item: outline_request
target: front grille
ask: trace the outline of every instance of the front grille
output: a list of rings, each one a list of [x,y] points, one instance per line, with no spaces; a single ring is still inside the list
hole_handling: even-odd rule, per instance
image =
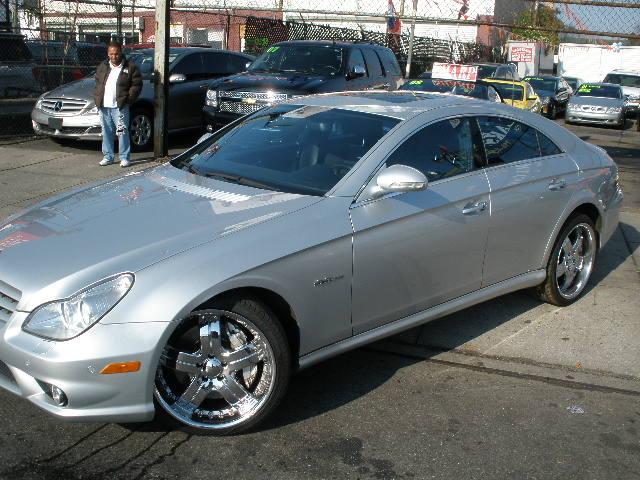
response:
[[[247,104],[240,102],[230,102],[222,101],[219,105],[220,111],[233,113],[240,114],[247,114],[252,113],[266,106],[265,104]]]
[[[63,116],[68,115],[75,115],[85,109],[89,102],[87,100],[66,98],[48,97],[42,100],[41,108],[45,112]]]
[[[283,93],[261,92],[224,91],[220,91],[219,94],[220,98],[247,99],[254,99],[269,102],[286,100],[288,97],[288,95]]]
[[[602,113],[606,112],[606,107],[594,106],[583,105],[582,107],[582,111],[587,112]]]
[[[14,312],[21,297],[21,293],[20,291],[1,281],[0,282],[0,324],[8,322],[11,316]]]

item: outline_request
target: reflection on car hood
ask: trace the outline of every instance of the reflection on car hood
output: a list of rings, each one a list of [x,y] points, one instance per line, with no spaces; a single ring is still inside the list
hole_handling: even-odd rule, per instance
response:
[[[602,106],[607,107],[621,107],[624,105],[624,101],[621,99],[607,98],[599,97],[577,96],[572,96],[570,102],[571,104],[582,105]]]
[[[93,93],[95,86],[95,81],[94,77],[86,77],[79,80],[60,86],[46,94],[47,97],[65,97],[79,99],[89,100],[93,99]]]
[[[239,90],[248,91],[263,91],[272,90],[276,92],[291,93],[307,93],[322,84],[327,80],[336,77],[327,77],[319,75],[313,75],[301,73],[288,72],[284,73],[256,73],[245,72],[216,81],[211,84],[209,88],[227,91]]]
[[[189,248],[247,229],[320,201],[317,197],[267,191],[205,178],[165,165],[143,173],[133,174],[41,204],[8,222],[0,225],[0,280],[27,293],[32,293],[63,279],[79,288],[112,274],[125,271],[136,271]]]

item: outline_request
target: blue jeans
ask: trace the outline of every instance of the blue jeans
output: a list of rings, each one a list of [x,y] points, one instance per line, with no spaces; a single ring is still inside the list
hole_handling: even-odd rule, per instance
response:
[[[121,109],[115,108],[110,108],[100,107],[100,118],[102,130],[102,149],[103,157],[110,161],[114,161],[114,144],[118,122],[121,122],[124,126],[123,132],[119,135],[119,158],[121,162],[123,160],[130,161],[130,137],[129,128],[130,112],[128,104]]]

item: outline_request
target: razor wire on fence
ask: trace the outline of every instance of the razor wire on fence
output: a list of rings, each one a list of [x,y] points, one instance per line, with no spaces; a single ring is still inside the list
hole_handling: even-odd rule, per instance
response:
[[[559,0],[549,1],[527,0],[323,0],[168,0],[171,6],[169,41],[171,45],[198,45],[259,54],[276,41],[305,39],[368,42],[384,45],[393,50],[402,66],[411,58],[412,74],[427,70],[434,61],[457,62],[506,61],[507,41],[524,40],[545,44],[550,52],[563,42],[602,44],[614,49],[629,45],[640,45],[640,0]],[[113,39],[121,40],[127,48],[154,47],[156,0],[0,0],[0,88],[0,133],[5,134],[18,124],[17,115],[27,114],[41,93],[74,80],[86,77],[106,55],[106,43]]]

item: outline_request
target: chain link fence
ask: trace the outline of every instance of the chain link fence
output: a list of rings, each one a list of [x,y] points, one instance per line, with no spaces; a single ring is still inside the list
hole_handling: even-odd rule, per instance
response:
[[[298,39],[339,40],[373,42],[387,46],[393,50],[402,66],[407,62],[411,49],[411,75],[427,70],[434,61],[459,62],[506,61],[506,45],[508,40],[529,40],[544,44],[554,50],[562,42],[614,45],[640,45],[640,1],[558,0],[545,2],[533,0],[326,0],[322,2],[307,0],[167,0],[171,3],[170,44],[175,45],[198,45],[259,54],[276,41]],[[127,48],[152,47],[155,41],[155,0],[75,0],[63,1],[41,0],[0,0],[0,136],[30,132],[29,113],[39,95],[58,86],[86,76],[106,57],[106,42],[119,38]]]

